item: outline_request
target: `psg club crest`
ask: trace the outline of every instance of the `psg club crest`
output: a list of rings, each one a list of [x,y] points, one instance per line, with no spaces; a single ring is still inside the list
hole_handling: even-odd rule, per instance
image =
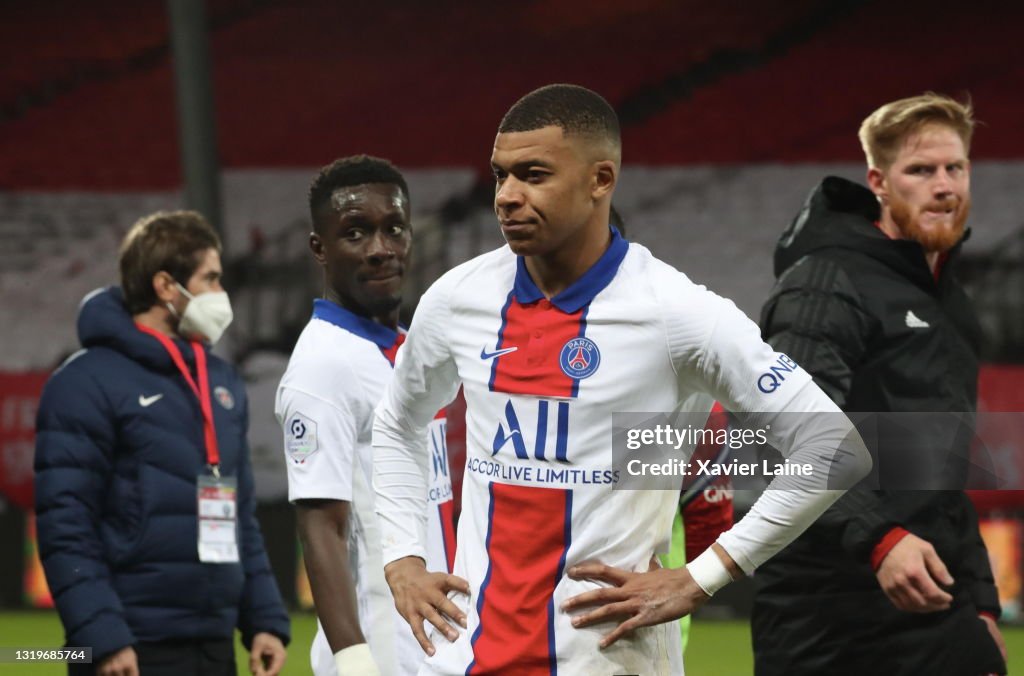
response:
[[[592,375],[598,368],[600,364],[600,352],[596,344],[587,337],[579,337],[569,340],[562,348],[559,361],[562,371],[568,376],[577,380],[584,379]]]
[[[229,390],[222,386],[217,386],[214,390],[214,396],[220,405],[225,409],[230,410],[234,408],[235,404],[234,398]]]

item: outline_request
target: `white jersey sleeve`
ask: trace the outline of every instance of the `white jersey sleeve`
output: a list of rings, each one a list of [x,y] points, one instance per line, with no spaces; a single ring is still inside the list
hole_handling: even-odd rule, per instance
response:
[[[289,500],[293,502],[302,499],[326,499],[352,501],[355,466],[355,452],[358,436],[356,413],[351,410],[351,404],[345,398],[336,396],[334,402],[294,387],[282,385],[278,390],[275,413],[283,429],[285,451],[288,457],[287,468]]]
[[[692,382],[737,416],[744,424],[766,429],[769,441],[792,463],[806,463],[819,470],[809,476],[778,474],[745,516],[717,540],[747,575],[791,542],[840,497],[843,491],[828,489],[835,486],[849,487],[869,472],[871,459],[857,431],[836,405],[813,382],[809,374],[784,355],[775,351],[761,339],[759,328],[730,301],[688,283],[689,289],[665,300],[669,349],[681,383]]]
[[[423,442],[427,426],[439,410],[451,402],[458,391],[459,381],[456,365],[448,347],[445,331],[451,326],[449,300],[454,274],[454,270],[436,282],[422,297],[396,363],[394,375],[376,412],[373,433],[373,482],[376,495],[375,509],[380,519],[384,564],[409,555],[427,559],[425,546],[429,467],[429,455]]]

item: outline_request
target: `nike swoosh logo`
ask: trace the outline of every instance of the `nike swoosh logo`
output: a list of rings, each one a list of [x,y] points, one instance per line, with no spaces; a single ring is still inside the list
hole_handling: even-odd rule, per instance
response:
[[[163,397],[163,393],[158,394],[147,397],[142,395],[139,396],[139,404],[143,407],[147,407],[155,403]]]
[[[481,351],[480,356],[481,360],[489,360],[502,355],[510,353],[516,351],[519,347],[512,347],[499,350],[489,353],[486,350],[485,346]]]

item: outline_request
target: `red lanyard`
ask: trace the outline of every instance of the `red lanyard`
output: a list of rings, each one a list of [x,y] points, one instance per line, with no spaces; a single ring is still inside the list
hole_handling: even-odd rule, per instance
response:
[[[200,343],[196,341],[190,341],[196,362],[196,369],[199,382],[198,386],[192,376],[177,345],[167,336],[149,327],[136,323],[139,330],[152,336],[158,340],[168,353],[199,401],[204,421],[204,437],[208,464],[214,469],[215,476],[219,474],[217,470],[219,463],[219,452],[213,418],[206,358],[205,351]]]

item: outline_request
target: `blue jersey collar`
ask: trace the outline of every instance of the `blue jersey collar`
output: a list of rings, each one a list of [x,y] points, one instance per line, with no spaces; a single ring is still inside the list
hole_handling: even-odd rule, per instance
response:
[[[598,260],[577,280],[566,289],[550,299],[552,304],[560,310],[569,314],[575,313],[588,304],[610,283],[616,274],[629,248],[628,241],[623,238],[615,227],[610,227],[612,237],[610,245]],[[524,257],[520,256],[517,261],[517,267],[514,285],[514,296],[519,304],[528,304],[536,302],[545,297],[532,279],[526,267]]]
[[[393,346],[399,336],[397,332],[375,321],[358,315],[327,299],[314,299],[313,318],[320,319],[339,327],[374,343],[382,349],[387,349]]]

